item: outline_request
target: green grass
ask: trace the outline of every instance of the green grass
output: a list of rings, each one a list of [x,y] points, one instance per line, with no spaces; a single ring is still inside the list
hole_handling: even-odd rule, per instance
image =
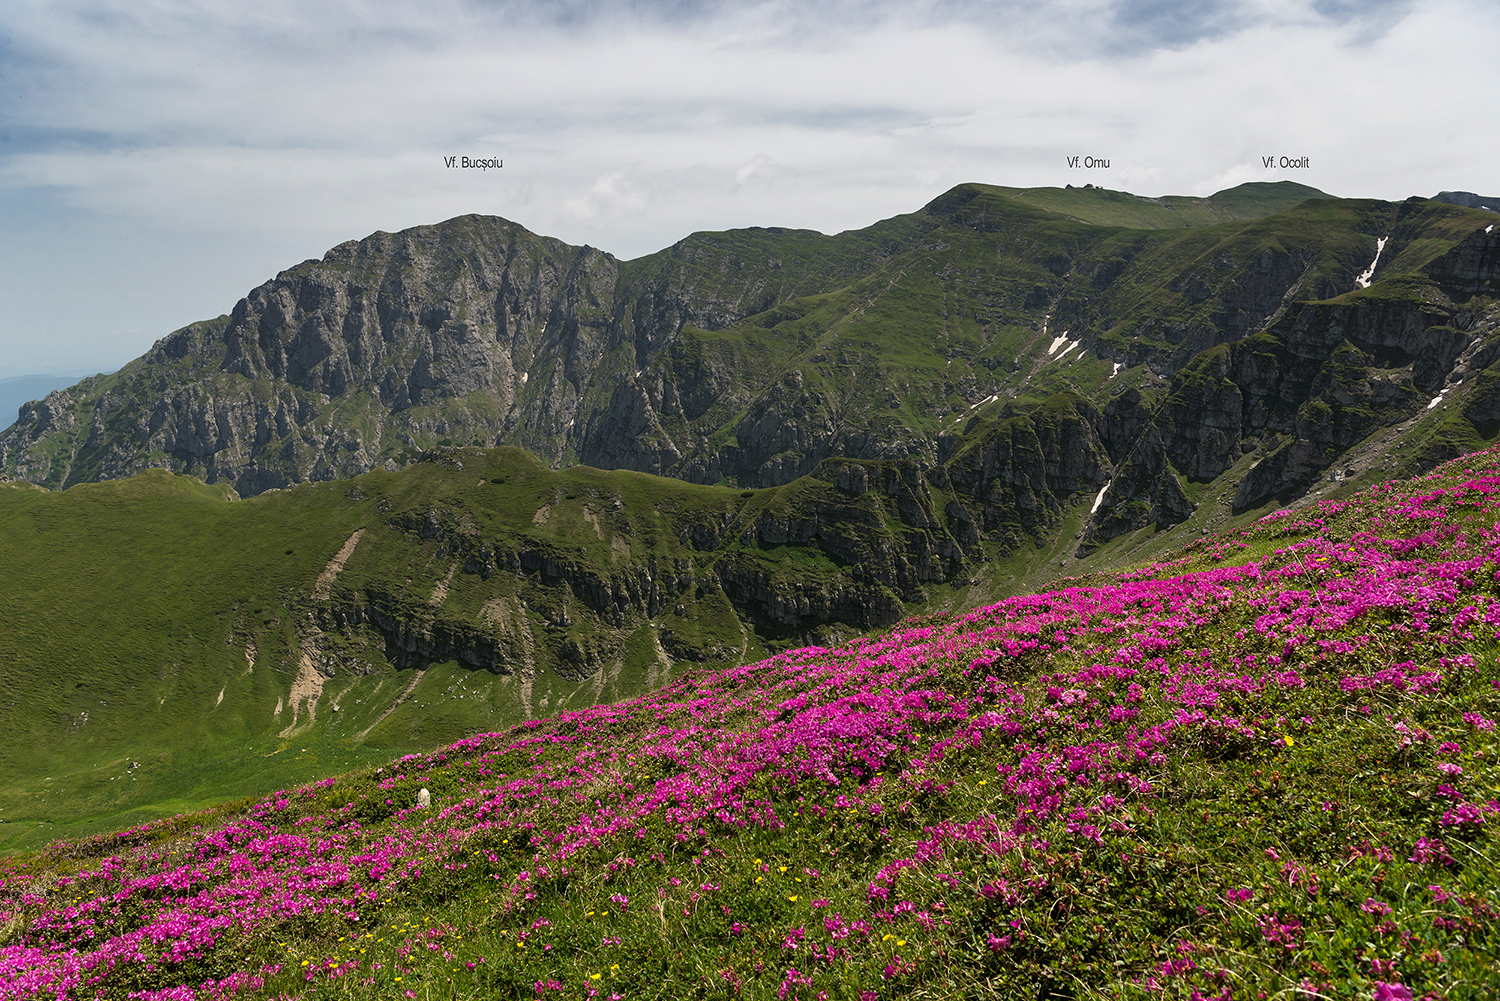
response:
[[[237,499],[225,487],[162,471],[50,493],[25,484],[0,484],[0,616],[8,625],[0,637],[0,846],[13,849],[305,780],[319,768],[354,765],[570,708],[614,701],[662,686],[686,664],[735,662],[849,630],[849,614],[865,615],[863,598],[832,607],[826,595],[872,595],[898,610],[903,599],[860,574],[897,571],[891,557],[910,525],[888,515],[877,493],[848,498],[816,478],[762,492],[698,486],[641,474],[576,467],[557,473],[522,451],[466,448],[409,468]],[[766,525],[794,526],[791,542],[758,542]],[[328,578],[330,560],[360,532],[337,577]],[[294,698],[310,680],[322,687],[312,698]]]
[[[1291,208],[1311,198],[1328,197],[1318,189],[1292,182],[1248,182],[1205,198],[1178,196],[1148,198],[1097,186],[1087,189],[1082,187],[1017,189],[988,185],[975,187],[1093,225],[1139,229],[1191,228],[1265,217]]]
[[[245,931],[235,926],[185,961],[106,969],[110,997],[254,972],[250,996],[471,998],[541,994],[641,997],[1011,997],[1288,996],[1304,991],[1353,1000],[1393,983],[1454,1000],[1487,997],[1497,963],[1494,816],[1483,805],[1500,785],[1494,579],[1472,569],[1493,566],[1496,456],[1198,541],[1086,591],[1038,595],[968,618],[933,614],[836,650],[803,650],[748,671],[695,671],[650,698],[480,738],[441,752],[338,773],[313,786],[138,831],[8,859],[6,877],[28,890],[0,944],[44,945],[72,933],[37,917],[87,899],[107,934],[129,933],[169,905],[125,890],[131,876],[187,869],[205,893],[264,851],[259,838],[284,834],[283,852],[312,837],[329,863],[354,862],[338,908],[299,908]],[[1174,586],[1179,575],[1254,562],[1258,574]],[[1368,588],[1368,573],[1404,575],[1420,567],[1429,587]],[[657,798],[616,830],[599,830],[638,796]],[[1466,799],[1482,820],[1458,821],[1447,812]],[[731,797],[722,793],[748,764],[758,769]],[[412,810],[420,788],[432,793],[432,811]],[[1421,684],[1369,683],[1389,671]],[[644,655],[651,638],[637,631],[629,647]],[[786,739],[787,754],[764,752],[761,743]],[[1006,654],[1007,640],[1042,644]]]

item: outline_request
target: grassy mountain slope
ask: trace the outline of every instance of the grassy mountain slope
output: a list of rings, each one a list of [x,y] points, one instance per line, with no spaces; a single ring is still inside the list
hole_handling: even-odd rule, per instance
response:
[[[669,664],[733,661],[894,622],[907,613],[975,607],[1055,580],[1111,568],[1297,500],[1428,468],[1500,434],[1500,310],[1495,293],[1500,246],[1482,213],[1444,203],[1314,199],[1262,218],[1190,228],[1126,229],[1076,221],[1005,189],[966,184],[917,213],[838,237],[769,229],[694,236],[659,256],[624,263],[479,216],[344,245],[262,287],[231,316],[194,326],[123,370],[33,408],[42,436],[12,456],[60,482],[124,473],[110,435],[137,436],[152,463],[176,464],[165,437],[190,437],[204,475],[249,457],[255,489],[286,480],[285,460],[321,480],[231,504],[161,472],[48,496],[19,485],[0,492],[17,530],[0,543],[12,635],[1,639],[5,772],[24,777],[0,804],[1,837],[38,840],[59,824],[144,808],[171,809],[394,748],[425,747],[523,716],[638,693],[666,680]],[[675,474],[677,482],[578,467],[559,474],[519,451],[421,447],[425,440],[458,441],[507,412],[529,448]],[[414,352],[398,381],[357,388],[384,350]],[[328,480],[346,462],[380,467],[352,481]],[[1301,193],[1257,188],[1232,193],[1251,202]],[[1354,289],[1382,242],[1372,283]],[[1112,204],[1113,192],[1058,193]],[[470,294],[493,278],[493,298]]]
[[[831,460],[788,486],[749,492],[579,466],[556,473],[522,450],[440,449],[407,469],[231,500],[225,489],[161,471],[52,493],[18,483],[0,489],[0,581],[8,630],[0,636],[0,759],[7,782],[0,796],[0,839],[13,847],[159,816],[380,758],[394,749],[422,749],[521,719],[652,690],[693,664],[747,661],[784,647],[833,640],[916,613],[962,610],[1161,554],[1204,532],[1244,523],[1278,506],[1276,500],[1237,505],[1237,486],[1269,459],[1251,450],[1215,480],[1163,479],[1194,506],[1179,521],[1147,492],[1129,500],[1131,461],[1114,463],[1094,429],[1111,421],[1068,393],[980,406],[952,425],[941,464]],[[1495,381],[1485,369],[1447,390],[1447,398],[1363,442],[1357,471],[1315,484],[1314,495],[1340,496],[1381,476],[1422,470],[1500,430]],[[1114,517],[1133,521],[1104,542],[1096,526]],[[1195,367],[1175,382],[1174,395],[1193,391]]]
[[[758,649],[719,595],[679,595],[678,569],[691,567],[692,551],[678,540],[688,524],[774,501],[627,474],[553,473],[524,452],[510,451],[422,464],[406,474],[374,473],[353,483],[303,486],[242,501],[188,477],[159,471],[52,494],[22,485],[2,489],[5,636],[0,641],[6,735],[0,751],[6,777],[0,832],[45,835],[49,822],[91,817],[95,824],[119,823],[116,811],[151,803],[156,813],[275,781],[291,781],[403,747],[426,746],[575,701],[612,700],[661,684],[671,673],[654,628],[634,635],[653,616],[677,624],[678,653],[703,655],[696,644],[731,643],[734,657]],[[564,565],[575,582],[609,585],[615,569],[663,576],[660,608],[629,608],[615,621],[577,600]],[[548,565],[455,573],[464,557],[446,552],[436,534],[446,513],[456,512],[502,556],[534,558]],[[719,614],[699,635],[684,627],[706,607]],[[371,607],[387,619],[385,632],[369,622]],[[341,571],[329,569],[355,533]],[[571,663],[568,652],[606,662]]]
[[[1053,496],[1081,498],[1100,473],[1096,464],[1073,467],[1097,450],[1078,399],[1061,395],[1026,416],[980,424],[937,483],[912,463],[836,461],[784,487],[744,491],[582,466],[557,473],[521,449],[438,449],[407,469],[237,498],[227,489],[161,470],[52,493],[26,484],[0,484],[0,612],[10,627],[0,636],[1,839],[11,845],[106,826],[280,783],[403,748],[418,749],[571,705],[610,701],[658,687],[683,663],[745,662],[772,650],[894,622],[914,609],[972,604],[999,587],[1019,587],[1013,572],[1063,510]],[[1011,556],[1007,582],[994,581],[985,565]],[[1002,489],[984,471],[1002,464],[1012,485]]]
[[[745,492],[586,466],[555,472],[521,449],[434,451],[406,470],[237,498],[228,490],[163,470],[52,493],[26,484],[0,484],[0,613],[8,627],[0,636],[0,844],[32,843],[68,830],[102,828],[280,784],[405,749],[422,749],[513,721],[650,691],[675,676],[674,664],[750,661],[773,649],[895,621],[909,608],[958,600],[971,566],[940,512],[953,493],[932,492],[909,465],[848,462],[781,488]]]
[[[1162,229],[1191,228],[1266,217],[1292,208],[1309,199],[1330,197],[1319,189],[1289,181],[1245,183],[1204,198],[1182,196],[1144,197],[1094,186],[1083,188],[1040,188],[1022,189],[993,185],[977,185],[984,190],[1092,225],[1138,229]]]
[[[1500,801],[1495,567],[1500,564],[1500,454],[1485,451],[1421,477],[1264,518],[1138,569],[956,615],[929,616],[841,646],[792,650],[755,665],[694,672],[649,697],[579,710],[213,811],[10,859],[0,886],[2,996],[270,997],[713,996],[764,998],[1267,996],[1485,998],[1496,980]]]

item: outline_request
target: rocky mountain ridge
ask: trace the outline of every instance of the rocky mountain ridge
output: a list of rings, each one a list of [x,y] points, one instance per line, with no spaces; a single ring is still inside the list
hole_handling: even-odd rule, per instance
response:
[[[1496,213],[1500,213],[1500,197],[1488,197],[1465,191],[1443,191],[1433,196],[1433,200]]]
[[[1115,192],[961,185],[917,212],[836,236],[772,228],[697,235],[635,262],[537,236],[508,221],[477,215],[343,244],[257,288],[225,316],[176,331],[132,365],[32,403],[0,438],[0,471],[53,487],[163,467],[234,485],[241,494],[406,465],[432,446],[515,444],[558,466],[581,463],[747,487],[785,485],[833,460],[911,461],[929,483],[960,483],[962,518],[1012,547],[1044,530],[1082,494],[1096,498],[1080,540],[1083,551],[1143,527],[1177,524],[1194,513],[1207,485],[1232,486],[1231,513],[1294,499],[1372,433],[1418,417],[1433,398],[1461,407],[1430,446],[1392,462],[1432,462],[1493,433],[1487,399],[1469,398],[1493,359],[1496,237],[1485,213],[1446,202],[1331,199],[1296,185],[1250,185],[1179,205]]]

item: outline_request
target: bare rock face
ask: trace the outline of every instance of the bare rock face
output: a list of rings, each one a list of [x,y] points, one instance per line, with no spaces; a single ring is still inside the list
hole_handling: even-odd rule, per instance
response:
[[[317,266],[298,268],[259,288],[237,305],[223,334],[221,370],[255,380],[270,379],[330,397],[343,396],[356,386],[373,392],[386,408],[397,411],[482,391],[491,395],[502,412],[510,410],[522,384],[516,362],[547,354],[567,364],[598,353],[599,330],[607,319],[600,304],[612,300],[618,265],[607,254],[536,238],[493,218],[467,217],[442,225],[375,237],[333,248]],[[568,317],[561,325],[547,322],[560,312]]]
[[[1092,514],[1086,545],[1108,540],[1149,525],[1165,527],[1180,523],[1192,514],[1194,508],[1169,465],[1166,447],[1159,429],[1153,425],[1143,432],[1117,467],[1099,496]]]
[[[348,242],[279,275],[242,299],[230,314],[177,330],[115,376],[90,380],[25,407],[16,425],[0,435],[0,468],[49,486],[117,476],[161,466],[234,485],[241,494],[405,465],[431,444],[517,445],[555,464],[577,461],[679,475],[685,459],[701,450],[702,438],[662,424],[732,405],[743,391],[743,375],[721,365],[648,368],[688,324],[708,331],[863,271],[877,252],[859,242],[781,230],[747,231],[728,241],[695,236],[630,268],[604,252],[537,236],[504,219],[468,215],[444,223]],[[772,470],[760,478],[783,482],[810,469],[817,460],[789,460],[775,451],[817,446],[824,429],[815,420],[796,434],[778,411],[762,418],[767,434],[747,447]],[[724,470],[699,460],[690,477],[714,482]],[[804,252],[799,263],[782,265],[771,252],[789,246]]]
[[[943,476],[954,491],[977,502],[985,531],[1005,530],[1018,535],[1035,529],[1061,510],[1062,503],[1076,494],[1094,491],[1107,482],[1111,465],[1097,431],[1103,416],[1081,397],[1058,396],[1029,413],[1003,419],[990,428],[978,429],[966,436],[969,444],[946,463]]]
[[[1500,253],[1500,235],[1476,231],[1390,293],[1371,292],[1293,306],[1265,332],[1202,355],[1175,376],[1164,407],[1155,421],[1172,465],[1191,479],[1209,481],[1233,466],[1248,448],[1266,453],[1237,483],[1234,506],[1241,511],[1275,498],[1290,499],[1319,479],[1349,449],[1377,430],[1417,416],[1431,399],[1493,362],[1500,346],[1486,346],[1495,320],[1496,258]],[[1489,413],[1489,403],[1475,399],[1476,418]]]

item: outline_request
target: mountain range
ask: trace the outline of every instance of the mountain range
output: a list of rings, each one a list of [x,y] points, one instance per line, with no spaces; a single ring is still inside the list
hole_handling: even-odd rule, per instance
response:
[[[956,187],[916,212],[835,236],[776,228],[699,234],[632,262],[533,234],[510,221],[478,215],[345,243],[260,285],[225,315],[174,331],[133,363],[30,402],[0,436],[1,516],[0,758],[15,781],[0,791],[0,841],[37,837],[41,822],[190,804],[574,706],[642,693],[692,665],[732,662],[986,601],[1158,554],[1180,541],[1298,503],[1421,472],[1500,435],[1500,235],[1484,198],[1342,199],[1287,182],[1243,185],[1207,198],[1148,198],[1097,188]]]
[[[262,284],[225,315],[175,331],[130,365],[29,404],[0,439],[0,470],[10,477],[56,488],[163,467],[231,485],[241,494],[404,466],[429,447],[517,445],[557,467],[579,463],[745,487],[783,486],[832,457],[912,460],[931,472],[963,452],[977,460],[973,517],[988,530],[1025,528],[1073,494],[1109,487],[1089,528],[1092,541],[1188,516],[1196,485],[1233,477],[1235,509],[1297,496],[1376,430],[1400,424],[1486,369],[1497,241],[1489,214],[1444,202],[1335,199],[1288,182],[1244,185],[1205,199],[1147,199],[1101,189],[1018,189],[963,184],[914,213],[834,236],[778,228],[697,234],[634,262],[535,235],[501,218],[473,216],[345,243]],[[1066,444],[1041,474],[988,475],[1001,466],[1023,466],[1014,434],[1039,429],[1037,410],[1046,401]],[[1491,422],[1494,403],[1467,395],[1455,419]],[[1473,431],[1449,426],[1423,462],[1445,457]]]

